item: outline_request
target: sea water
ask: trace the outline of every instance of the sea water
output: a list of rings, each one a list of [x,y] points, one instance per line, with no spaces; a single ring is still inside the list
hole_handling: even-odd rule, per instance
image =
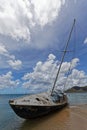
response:
[[[21,118],[16,115],[9,105],[9,99],[13,99],[24,95],[20,95],[16,94],[18,95],[0,95],[0,130],[44,130],[42,129],[49,130],[62,130],[62,129],[66,130],[67,125],[65,125],[64,124],[65,121],[66,123],[66,118],[64,121],[64,118],[68,117],[68,113],[69,115],[70,111],[69,109],[61,112],[59,113],[55,113],[55,115],[51,115],[51,116],[49,115],[45,117],[40,118],[33,120],[26,120]],[[69,93],[67,94],[68,96],[70,106],[82,105],[87,104],[87,93]],[[67,122],[69,125],[69,121],[67,118]],[[51,127],[49,126],[52,125]],[[51,122],[52,120],[52,124]],[[63,124],[62,126],[62,122]],[[64,125],[64,128],[63,126],[63,125]]]

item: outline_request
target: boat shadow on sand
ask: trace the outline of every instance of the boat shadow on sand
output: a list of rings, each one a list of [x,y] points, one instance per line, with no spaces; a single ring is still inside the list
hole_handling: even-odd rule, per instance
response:
[[[65,121],[69,118],[70,114],[68,106],[67,106],[61,110],[54,112],[52,112],[49,116],[49,114],[42,117],[37,117],[39,118],[33,119],[25,120],[19,130],[45,130],[43,129],[50,130],[57,130],[59,124],[61,124],[65,122],[67,122]]]

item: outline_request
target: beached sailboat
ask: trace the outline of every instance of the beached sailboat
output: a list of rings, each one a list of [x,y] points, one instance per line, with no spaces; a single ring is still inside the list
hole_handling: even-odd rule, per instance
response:
[[[61,68],[62,64],[64,60],[65,54],[66,54],[69,43],[73,29],[75,24],[75,20],[74,20],[69,36],[68,40],[66,44],[65,49],[63,52],[63,55],[61,61],[56,77],[53,85],[52,90],[51,92],[47,92],[31,95],[22,97],[17,99],[11,100],[9,100],[9,103],[12,108],[17,115],[23,118],[27,119],[36,118],[40,116],[42,116],[46,114],[50,113],[56,110],[58,110],[62,108],[68,104],[68,102],[67,95],[63,92],[62,92],[59,90],[55,89],[56,81],[57,83],[58,78]]]

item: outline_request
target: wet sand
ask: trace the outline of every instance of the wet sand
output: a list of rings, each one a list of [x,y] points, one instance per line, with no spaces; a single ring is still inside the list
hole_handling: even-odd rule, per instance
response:
[[[58,112],[53,113],[53,114],[42,117],[37,119],[31,120],[25,120],[20,128],[20,130],[87,130],[87,105],[79,105],[77,106],[71,106],[67,107],[62,110]]]

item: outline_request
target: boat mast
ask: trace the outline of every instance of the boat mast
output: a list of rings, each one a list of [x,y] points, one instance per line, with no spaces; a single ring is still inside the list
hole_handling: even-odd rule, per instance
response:
[[[57,72],[57,73],[53,86],[51,93],[51,96],[53,92],[58,78],[61,67],[64,59],[65,55],[66,54],[69,43],[73,30],[73,29],[75,25],[76,20],[74,18],[74,20],[70,33],[67,41],[66,44],[65,48],[63,52],[64,52],[61,60],[59,68]]]

